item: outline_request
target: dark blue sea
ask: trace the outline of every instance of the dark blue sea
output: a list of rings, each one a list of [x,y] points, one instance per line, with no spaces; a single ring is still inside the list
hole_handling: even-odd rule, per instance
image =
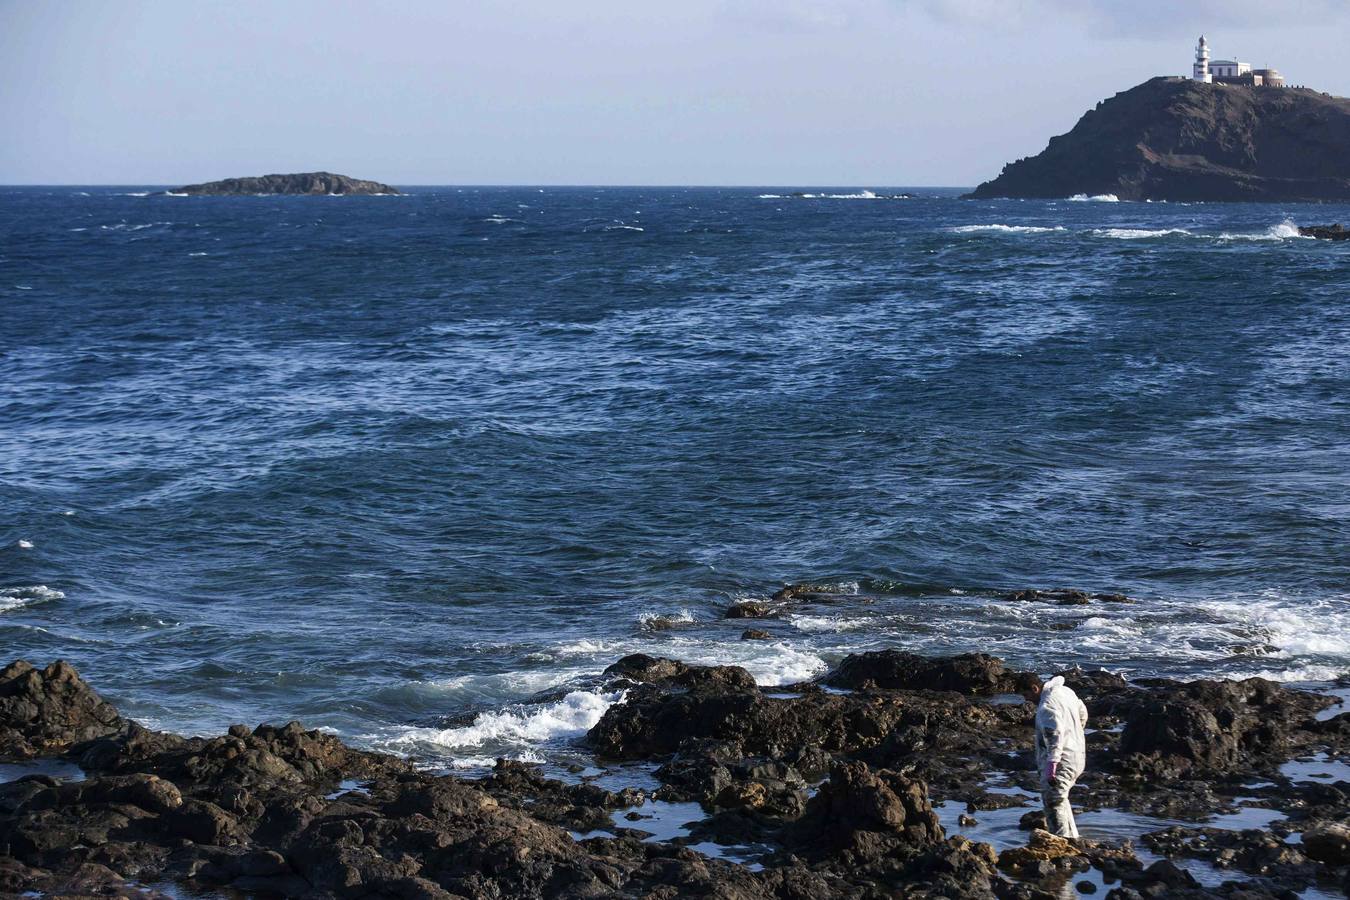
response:
[[[1043,672],[1081,662],[1136,674],[1242,676],[1322,685],[1350,670],[1350,245],[1299,238],[1293,225],[1350,220],[1350,206],[961,201],[954,191],[826,189],[411,188],[401,197],[196,198],[156,195],[151,188],[0,188],[0,657],[71,661],[126,712],[162,729],[216,733],[232,722],[303,720],[363,744],[470,768],[497,754],[554,759],[616,699],[593,678],[618,657],[635,651],[745,666],[766,686],[808,679],[857,648],[992,652]],[[764,597],[793,580],[828,584],[843,597],[756,622],[721,618],[732,601]],[[1069,606],[999,599],[1011,589],[1059,587],[1126,593],[1136,603]],[[740,641],[747,624],[769,631],[769,641]]]

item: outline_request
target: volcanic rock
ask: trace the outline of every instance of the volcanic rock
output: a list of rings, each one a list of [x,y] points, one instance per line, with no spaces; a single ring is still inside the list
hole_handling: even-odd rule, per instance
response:
[[[362,195],[399,194],[398,190],[386,184],[325,172],[276,174],[254,177],[244,177],[184,186],[173,189],[170,193],[200,195]]]
[[[1163,777],[1174,777],[1192,768],[1216,772],[1249,770],[1273,758],[1288,758],[1291,737],[1299,727],[1312,725],[1315,714],[1332,702],[1329,698],[1284,688],[1272,682],[1255,678],[1239,682],[1196,681],[1182,684],[1164,682],[1155,689],[1155,696],[1144,699],[1127,715],[1119,749],[1133,767]]]
[[[672,687],[691,688],[726,688],[736,690],[757,690],[756,682],[749,672],[739,666],[706,666],[690,665],[674,660],[654,657],[644,654],[631,654],[611,665],[603,673],[605,677],[625,679],[634,682]]]
[[[785,842],[809,854],[832,854],[847,850],[862,858],[874,857],[884,852],[882,845],[896,843],[918,848],[943,841],[944,833],[928,799],[926,784],[887,770],[871,770],[865,763],[839,763],[832,769],[829,779],[807,803],[805,813],[788,831]]]
[[[830,686],[855,689],[869,688],[915,690],[946,690],[969,694],[1017,693],[1039,687],[1039,680],[1034,674],[1008,671],[1001,659],[980,653],[964,654],[951,657],[927,658],[907,652],[887,649],[848,656],[825,680]]]
[[[1302,88],[1264,88],[1202,83],[1178,78],[1158,77],[1109,98],[1085,114],[1069,133],[1052,138],[1042,153],[1008,164],[998,177],[977,187],[968,198],[1068,198],[1078,195],[1113,195],[1122,200],[1315,202],[1350,200],[1350,100]]]
[[[1305,851],[1308,857],[1332,865],[1350,865],[1350,822],[1321,822],[1310,826],[1303,832],[1302,839]]]
[[[1080,849],[1068,840],[1038,828],[1032,831],[1029,841],[1026,846],[1009,848],[999,853],[998,866],[1015,874],[1039,875],[1048,873],[1042,871],[1041,863],[1066,859],[1076,859],[1082,856]]]
[[[74,744],[117,733],[126,726],[115,709],[90,688],[67,663],[58,660],[40,671],[25,661],[17,661],[0,670],[0,759],[22,759],[64,751]]]
[[[730,606],[724,613],[724,618],[730,619],[763,618],[775,616],[775,609],[767,604],[755,601],[741,601]]]
[[[1301,226],[1298,229],[1300,235],[1315,238],[1329,240],[1350,240],[1350,230],[1339,224],[1325,225]]]

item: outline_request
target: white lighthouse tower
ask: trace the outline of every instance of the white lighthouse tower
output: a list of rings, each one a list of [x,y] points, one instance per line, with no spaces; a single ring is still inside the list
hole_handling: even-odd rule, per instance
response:
[[[1196,49],[1195,62],[1193,66],[1193,80],[1206,83],[1212,83],[1212,75],[1209,68],[1210,51],[1205,37],[1201,34]]]

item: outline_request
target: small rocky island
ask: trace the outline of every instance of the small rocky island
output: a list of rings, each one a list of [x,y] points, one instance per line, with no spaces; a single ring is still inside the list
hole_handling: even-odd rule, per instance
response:
[[[227,195],[375,195],[399,194],[399,190],[389,185],[327,172],[309,172],[311,173],[273,174],[263,176],[235,178],[174,188],[170,193],[208,196]]]
[[[1114,195],[1123,200],[1317,202],[1350,201],[1350,100],[1302,88],[1264,87],[1157,77],[1108,99],[1086,112],[1070,132],[1052,138],[1042,153],[1007,164],[998,177],[977,187],[968,198],[1065,198],[1077,195]]]

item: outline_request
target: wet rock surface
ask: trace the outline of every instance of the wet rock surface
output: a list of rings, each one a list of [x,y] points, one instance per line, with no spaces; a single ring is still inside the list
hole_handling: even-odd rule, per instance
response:
[[[602,677],[627,692],[585,739],[600,759],[638,760],[655,768],[656,793],[546,778],[538,767],[504,760],[479,781],[421,771],[406,760],[350,748],[336,738],[298,725],[232,726],[224,736],[187,738],[151,731],[122,718],[68,667],[12,664],[0,672],[0,761],[59,756],[84,768],[85,780],[64,782],[37,773],[0,785],[0,892],[155,897],[146,885],[172,883],[203,892],[240,891],[257,896],[482,898],[679,897],[757,898],[1057,897],[1081,882],[1112,897],[1275,897],[1295,886],[1335,890],[1349,879],[1346,784],[1295,783],[1278,769],[1292,755],[1345,757],[1350,716],[1316,721],[1327,699],[1265,682],[1130,682],[1106,672],[1065,672],[1093,711],[1089,769],[1073,799],[1082,807],[1175,817],[1195,824],[1158,827],[1143,840],[1152,852],[1220,869],[1231,882],[1215,888],[1166,858],[1145,866],[1127,845],[1064,841],[1042,831],[1021,832],[999,850],[943,828],[977,829],[986,815],[1036,826],[1030,704],[1009,695],[1035,677],[980,653],[937,660],[884,650],[850,657],[820,682],[767,693],[741,668],[697,666],[640,654],[617,661]],[[1251,794],[1281,820],[1277,831],[1215,828],[1205,820]],[[679,838],[656,840],[643,827],[662,803],[697,803],[706,816]],[[710,843],[754,848],[753,867],[702,853]],[[964,809],[948,820],[937,807]]]
[[[1300,226],[1298,230],[1300,235],[1310,237],[1327,240],[1350,240],[1350,229],[1346,229],[1342,224]]]

